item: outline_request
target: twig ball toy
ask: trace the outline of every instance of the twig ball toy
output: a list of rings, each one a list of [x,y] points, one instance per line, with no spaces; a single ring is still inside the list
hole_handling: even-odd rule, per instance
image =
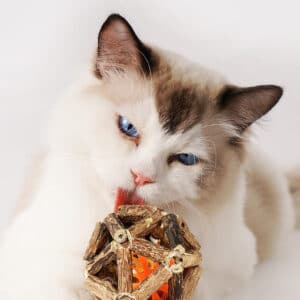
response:
[[[173,214],[169,214],[153,206],[141,205],[124,205],[119,208],[116,213],[109,214],[102,223],[97,223],[84,256],[86,263],[86,287],[95,300],[180,300],[190,300],[200,278],[201,270],[200,266],[201,260],[200,245],[181,218]]]

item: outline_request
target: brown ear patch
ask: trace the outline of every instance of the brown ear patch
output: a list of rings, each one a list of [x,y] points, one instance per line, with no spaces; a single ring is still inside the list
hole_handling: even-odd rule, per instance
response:
[[[117,14],[111,14],[103,24],[98,36],[98,42],[97,55],[95,67],[95,73],[97,77],[104,78],[114,73],[123,73],[130,69],[138,72],[145,76],[150,75],[155,66],[155,57],[151,49],[141,42],[130,25],[125,18]]]
[[[277,103],[281,97],[283,93],[283,91],[281,87],[273,85],[262,85],[256,86],[243,88],[230,86],[225,88],[220,98],[219,103],[219,108],[226,117],[228,121],[234,125],[241,133],[248,127],[272,109]]]

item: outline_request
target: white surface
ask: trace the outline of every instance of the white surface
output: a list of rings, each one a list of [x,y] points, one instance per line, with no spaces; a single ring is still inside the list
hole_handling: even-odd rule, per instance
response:
[[[300,102],[299,96],[300,90],[300,21],[299,14],[300,4],[296,1],[263,1],[259,0],[237,1],[139,1],[60,0],[44,1],[33,0],[21,1],[12,0],[1,3],[0,18],[0,99],[1,103],[0,118],[0,229],[6,224],[13,207],[23,179],[26,165],[40,144],[40,135],[47,115],[59,93],[78,76],[82,65],[89,60],[96,44],[98,30],[105,17],[112,12],[118,12],[126,16],[142,39],[174,50],[224,73],[235,83],[246,85],[266,83],[276,83],[285,86],[285,94],[281,102],[269,116],[258,131],[258,141],[278,163],[285,167],[300,163],[299,120]],[[279,260],[261,268],[249,288],[236,299],[299,299],[299,282],[299,259],[298,250],[286,260]],[[299,249],[299,236],[288,247]]]

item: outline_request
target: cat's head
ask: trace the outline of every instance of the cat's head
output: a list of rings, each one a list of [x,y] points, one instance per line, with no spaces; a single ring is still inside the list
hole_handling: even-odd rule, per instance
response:
[[[243,88],[230,84],[221,77],[181,57],[145,44],[140,40],[126,20],[118,15],[111,15],[104,23],[99,33],[97,54],[94,63],[93,79],[84,84],[79,93],[71,95],[60,108],[60,116],[64,123],[56,126],[63,142],[72,146],[72,151],[82,152],[90,161],[99,179],[114,193],[119,188],[131,191],[134,190],[149,203],[158,204],[163,202],[207,200],[208,191],[215,189],[223,177],[238,169],[243,161],[244,139],[249,126],[269,111],[278,101],[283,93],[279,86],[269,85]]]

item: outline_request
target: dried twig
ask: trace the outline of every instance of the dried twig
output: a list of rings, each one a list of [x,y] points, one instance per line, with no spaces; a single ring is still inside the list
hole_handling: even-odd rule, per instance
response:
[[[97,223],[85,254],[84,258],[87,262],[86,269],[87,275],[86,284],[87,288],[96,300],[146,300],[164,284],[168,281],[168,300],[190,300],[199,280],[201,272],[199,265],[202,259],[200,252],[200,245],[181,218],[173,214],[167,214],[155,207],[147,206],[128,205],[120,207],[117,213],[108,214],[103,223]],[[132,253],[151,259],[161,265],[150,275],[133,291],[133,278]]]

